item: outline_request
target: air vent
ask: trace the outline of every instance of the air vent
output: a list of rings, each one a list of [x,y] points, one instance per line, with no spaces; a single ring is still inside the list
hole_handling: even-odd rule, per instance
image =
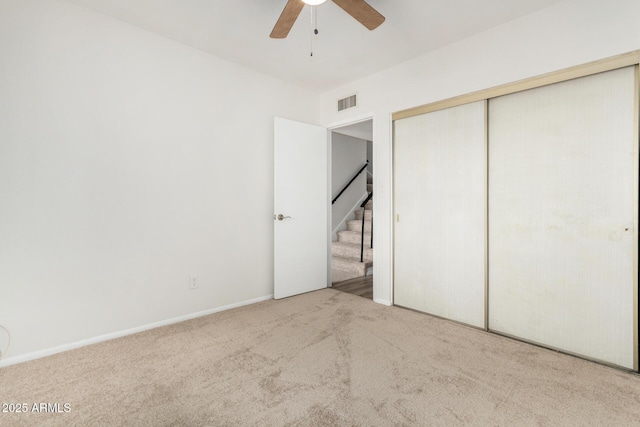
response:
[[[342,111],[346,109],[352,108],[357,106],[357,95],[355,94],[342,99],[339,99],[337,104],[338,106],[338,111]]]

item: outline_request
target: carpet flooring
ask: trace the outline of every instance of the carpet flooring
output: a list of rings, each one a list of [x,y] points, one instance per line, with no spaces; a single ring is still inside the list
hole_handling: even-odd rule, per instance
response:
[[[523,426],[621,426],[640,425],[640,378],[635,375],[397,307],[386,307],[347,293],[327,289],[277,301],[267,301],[81,348],[30,362],[0,369],[0,403],[27,403],[27,413],[0,413],[0,425],[95,426],[452,426],[460,425]],[[33,404],[50,403],[53,412],[33,412]]]

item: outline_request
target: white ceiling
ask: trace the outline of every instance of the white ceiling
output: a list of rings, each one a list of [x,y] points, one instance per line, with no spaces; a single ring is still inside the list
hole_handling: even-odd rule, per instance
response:
[[[371,5],[387,18],[377,30],[369,31],[330,0],[317,8],[319,35],[314,38],[314,57],[310,57],[311,32],[310,17],[310,6],[306,6],[286,39],[270,39],[269,35],[287,0],[70,0],[128,23],[270,75],[319,92],[328,90],[401,63],[417,56],[561,1],[551,0],[367,0]]]

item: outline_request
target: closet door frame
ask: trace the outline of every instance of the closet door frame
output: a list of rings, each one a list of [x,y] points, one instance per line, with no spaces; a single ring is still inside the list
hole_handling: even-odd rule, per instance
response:
[[[631,52],[553,72],[475,92],[396,112],[392,114],[392,129],[394,121],[479,101],[488,101],[493,98],[566,81],[627,67],[634,66],[635,73],[634,132],[634,139],[637,146],[640,142],[640,49]],[[639,206],[636,206],[634,224],[636,229],[633,261],[634,265],[633,304],[634,321],[633,332],[634,372],[640,371],[639,337],[639,276],[638,256],[640,231],[638,227]],[[490,266],[488,258],[488,227],[489,213],[487,208],[487,224],[485,228],[485,258],[486,262],[485,275],[485,330],[498,334],[490,330],[489,319],[488,295],[490,291],[490,284],[488,280]],[[395,236],[395,226],[397,219],[395,197],[393,197],[392,232]],[[640,199],[640,172],[637,165],[636,170],[638,178],[635,183],[636,197]],[[485,117],[485,147],[487,143],[488,117]],[[392,256],[395,257],[395,239],[392,235]],[[395,155],[392,160],[393,177],[396,170]],[[392,150],[395,150],[395,132],[393,132],[392,145]],[[618,369],[627,370],[617,365],[610,365]],[[579,355],[573,355],[581,358],[591,360],[587,357]],[[488,198],[488,179],[486,183],[486,193]],[[509,337],[523,341],[527,341],[516,337]],[[598,363],[609,365],[605,362],[596,361]],[[395,182],[393,186],[395,192]],[[560,349],[559,351],[568,353]]]

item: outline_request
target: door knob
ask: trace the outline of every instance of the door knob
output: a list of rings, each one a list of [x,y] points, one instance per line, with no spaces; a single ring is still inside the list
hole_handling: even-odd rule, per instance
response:
[[[289,216],[285,216],[282,214],[278,214],[277,217],[278,220],[281,221],[288,218],[292,218]]]

